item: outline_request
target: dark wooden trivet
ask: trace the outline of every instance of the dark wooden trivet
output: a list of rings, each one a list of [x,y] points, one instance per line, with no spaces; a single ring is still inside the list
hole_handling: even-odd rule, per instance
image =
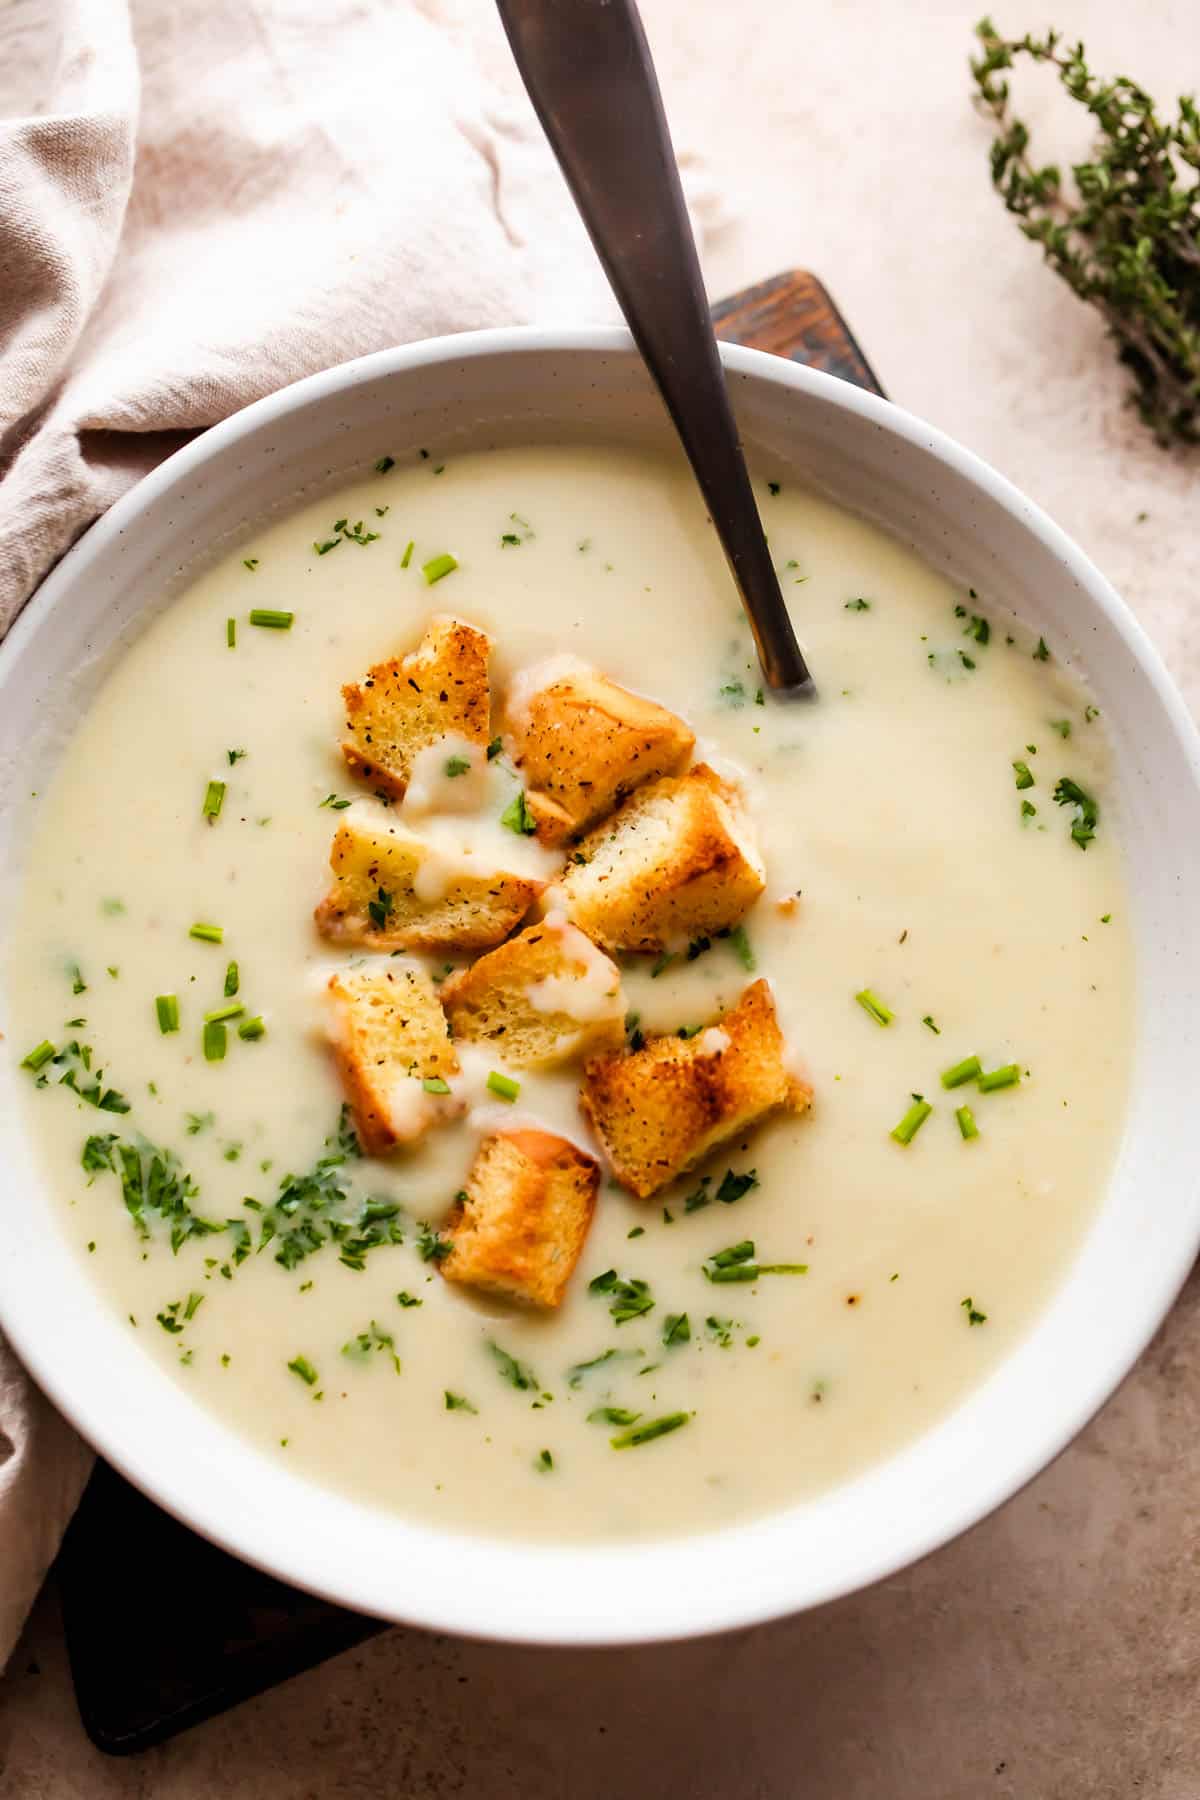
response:
[[[379,1622],[322,1602],[242,1563],[176,1522],[100,1461],[63,1543],[58,1569],[66,1639],[79,1710],[85,1730],[99,1749],[112,1755],[140,1751],[273,1686],[384,1629]],[[882,391],[866,359],[822,284],[808,272],[790,271],[737,294],[712,309],[719,337],[809,364],[875,392]]]

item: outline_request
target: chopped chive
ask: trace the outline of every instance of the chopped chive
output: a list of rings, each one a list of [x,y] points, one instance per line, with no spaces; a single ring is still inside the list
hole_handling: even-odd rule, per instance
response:
[[[427,584],[432,585],[458,568],[458,561],[450,552],[444,552],[430,559],[421,566]]]
[[[449,1094],[451,1091],[448,1083],[440,1076],[424,1077],[422,1083],[424,1092],[438,1095]]]
[[[495,759],[500,753],[502,749],[502,738],[498,735],[488,743],[486,751],[487,759],[489,762]]]
[[[955,1110],[955,1116],[962,1138],[968,1140],[978,1137],[979,1133],[971,1108],[965,1105]]]
[[[913,1103],[902,1118],[892,1130],[890,1136],[898,1143],[904,1146],[909,1145],[918,1131],[932,1111],[932,1106],[922,1098],[914,1096]]]
[[[217,1023],[239,1017],[245,1012],[244,1004],[238,1000],[231,1000],[207,1012],[203,1015],[205,1023]]]
[[[255,572],[259,566],[260,559],[256,557],[251,557],[243,559],[243,565],[249,572]]]
[[[618,1450],[643,1444],[672,1432],[686,1424],[692,1415],[682,1411],[663,1416],[644,1425],[638,1425],[610,1440],[611,1446]]]
[[[54,1044],[48,1040],[44,1040],[29,1053],[22,1061],[21,1066],[35,1072],[40,1071],[57,1053]]]
[[[232,648],[236,647],[236,617],[227,617],[226,624],[226,639],[227,647]]]
[[[746,972],[754,972],[757,966],[754,952],[744,925],[738,925],[729,932],[729,941]]]
[[[854,996],[858,1004],[881,1026],[886,1026],[893,1021],[894,1015],[890,1008],[869,989],[864,989]]]
[[[1034,660],[1045,662],[1050,659],[1050,652],[1043,636],[1039,636],[1037,644],[1032,654]]]
[[[628,1426],[634,1424],[642,1416],[640,1412],[635,1412],[625,1408],[606,1406],[595,1409],[586,1416],[587,1422],[606,1423],[612,1425]]]
[[[283,611],[271,609],[252,609],[248,615],[250,624],[257,627],[282,630],[290,629],[294,621],[295,614],[290,611]]]
[[[1018,791],[1023,791],[1035,785],[1034,778],[1025,760],[1013,760],[1011,765],[1015,773],[1015,786]]]
[[[943,1088],[952,1089],[965,1084],[980,1075],[982,1066],[979,1057],[973,1054],[942,1072],[940,1079]]]
[[[410,565],[412,556],[415,546],[415,540],[410,540],[407,544],[400,561],[400,568],[407,569]]]
[[[217,1019],[205,1022],[203,1032],[203,1052],[205,1060],[211,1062],[223,1060],[226,1054],[227,1038],[227,1030],[225,1024]]]
[[[488,1090],[510,1103],[516,1100],[520,1092],[520,1083],[496,1071],[491,1071],[486,1078],[486,1086]]]
[[[936,1023],[932,1015],[925,1015],[921,1022],[936,1035],[941,1035],[941,1029]]]
[[[310,1361],[304,1355],[298,1355],[286,1365],[289,1370],[295,1374],[308,1386],[314,1386],[319,1378],[317,1371]]]
[[[223,927],[209,923],[198,922],[193,924],[189,929],[188,936],[194,939],[220,945],[223,941]]]
[[[164,1035],[180,1030],[180,1010],[177,996],[170,994],[157,996],[155,1000],[156,1015],[160,1033]]]
[[[1014,1062],[991,1071],[979,1073],[977,1084],[980,1092],[990,1092],[1020,1084],[1020,1067]]]
[[[213,822],[220,816],[226,791],[226,784],[219,780],[209,780],[202,807],[202,816]]]
[[[662,975],[666,970],[677,958],[677,953],[664,950],[659,954],[651,968],[650,973],[651,978],[655,979]]]
[[[237,994],[239,990],[240,980],[239,964],[235,961],[230,961],[227,965],[224,982],[224,996],[229,998]]]
[[[262,1017],[257,1015],[243,1020],[238,1027],[238,1037],[245,1041],[251,1041],[259,1039],[265,1035],[266,1028]]]

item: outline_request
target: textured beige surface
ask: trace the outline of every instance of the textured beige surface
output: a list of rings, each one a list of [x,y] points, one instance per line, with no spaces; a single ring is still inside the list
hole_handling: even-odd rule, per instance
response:
[[[570,1656],[464,1645],[396,1631],[132,1763],[108,1763],[85,1745],[75,1716],[52,1591],[43,1598],[5,1684],[0,1732],[0,1800],[201,1800],[378,1800],[419,1795],[570,1800],[666,1793],[700,1800],[1197,1800],[1200,1795],[1200,1574],[1195,1523],[1200,1482],[1200,1282],[1195,1281],[1122,1393],[1053,1469],[965,1540],[874,1591],[809,1616],[731,1639],[677,1648]],[[963,61],[976,0],[763,0],[770,29],[748,35],[749,10],[705,0],[643,0],[680,138],[703,148],[731,216],[708,258],[714,294],[794,263],[814,267],[834,290],[893,397],[927,415],[1015,477],[1091,550],[1137,610],[1195,705],[1200,702],[1200,641],[1192,610],[1200,465],[1158,452],[1120,405],[1121,381],[1090,317],[1045,273],[987,190],[984,130],[967,108]],[[1162,94],[1200,78],[1200,18],[1193,3],[1055,0],[1055,21],[1085,37],[1100,67],[1131,73]],[[1006,0],[1001,26],[1042,26],[1046,10]]]

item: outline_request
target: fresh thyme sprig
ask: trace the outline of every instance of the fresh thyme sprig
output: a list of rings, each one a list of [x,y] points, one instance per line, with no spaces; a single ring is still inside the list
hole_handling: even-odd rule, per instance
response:
[[[1042,246],[1044,258],[1079,297],[1099,310],[1135,383],[1131,398],[1161,444],[1200,441],[1200,114],[1192,96],[1181,96],[1176,119],[1161,119],[1150,96],[1127,76],[1103,81],[1089,70],[1083,44],[1066,45],[1058,32],[1006,40],[987,17],[975,28],[982,52],[970,61],[978,105],[1000,128],[991,150],[992,181],[1026,235]],[[1053,66],[1064,91],[1092,115],[1098,135],[1091,159],[1073,165],[1069,185],[1056,164],[1038,165],[1029,154],[1029,129],[1010,113],[1008,71],[1020,57]]]

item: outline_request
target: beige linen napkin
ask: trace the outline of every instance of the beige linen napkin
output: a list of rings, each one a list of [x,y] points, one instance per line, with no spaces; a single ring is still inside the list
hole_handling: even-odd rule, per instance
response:
[[[186,436],[291,380],[366,351],[435,334],[495,324],[613,319],[616,308],[513,73],[491,0],[4,0],[0,7],[0,637],[45,573],[87,525]],[[90,1454],[26,1379],[0,1338],[0,1661],[6,1658],[86,1477]],[[710,204],[684,166],[694,210]]]

